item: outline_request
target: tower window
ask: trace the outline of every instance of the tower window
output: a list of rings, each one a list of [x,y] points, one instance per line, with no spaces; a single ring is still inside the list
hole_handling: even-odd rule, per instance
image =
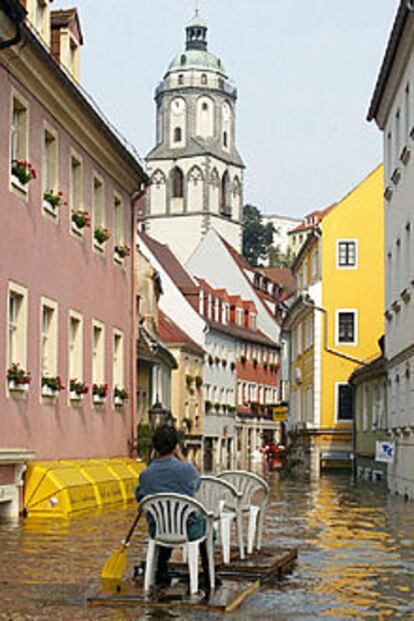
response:
[[[230,179],[227,170],[222,177],[221,187],[220,206],[220,210],[221,214],[227,216],[231,217],[230,191]]]
[[[178,79],[178,84],[181,85],[184,83],[184,78],[183,74],[179,74]]]
[[[204,102],[202,105],[202,110],[204,111],[208,111],[208,104]]]
[[[202,74],[201,77],[201,83],[202,85],[206,85],[207,83],[207,76],[206,74]]]
[[[182,171],[177,167],[173,169],[171,178],[172,182],[172,198],[183,198],[184,194],[184,177]]]
[[[181,54],[180,63],[181,65],[185,65],[186,63],[187,58],[185,54],[183,54],[182,56]]]
[[[174,130],[174,142],[181,142],[182,138],[182,131],[180,127],[176,127]]]
[[[219,87],[220,89],[224,89],[224,80],[221,78],[220,77],[218,81]]]
[[[224,131],[223,134],[223,145],[224,147],[228,147],[228,136],[227,131]]]

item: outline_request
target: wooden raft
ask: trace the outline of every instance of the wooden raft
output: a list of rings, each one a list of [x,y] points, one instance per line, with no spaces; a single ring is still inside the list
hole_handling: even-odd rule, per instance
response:
[[[178,556],[174,553],[172,561],[169,565],[173,581],[171,586],[158,591],[152,596],[146,596],[143,592],[143,574],[146,562],[142,561],[138,567],[140,576],[136,579],[116,584],[109,585],[98,595],[88,598],[88,603],[93,606],[113,606],[117,607],[136,606],[143,608],[188,608],[222,613],[231,612],[238,608],[247,597],[259,589],[261,584],[270,580],[280,579],[291,569],[297,558],[297,550],[285,550],[266,547],[251,555],[242,561],[238,558],[238,549],[234,548],[231,552],[231,562],[227,566],[222,563],[220,554],[216,553],[216,573],[223,583],[213,592],[207,595],[201,591],[197,595],[189,596],[187,579],[188,573],[187,564],[180,561]]]

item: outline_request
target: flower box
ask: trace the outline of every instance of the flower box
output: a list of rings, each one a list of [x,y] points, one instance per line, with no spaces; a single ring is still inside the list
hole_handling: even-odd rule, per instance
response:
[[[22,183],[21,182],[18,177],[17,177],[13,174],[12,173],[11,181],[12,185],[20,191],[25,194],[27,194],[28,190],[27,186]]]
[[[114,253],[116,258],[123,259],[131,254],[131,250],[129,246],[126,244],[116,244],[114,248]]]
[[[94,240],[97,245],[102,248],[103,244],[110,239],[111,236],[110,232],[107,228],[101,227],[100,226],[95,228],[94,233]]]
[[[29,162],[20,160],[12,160],[11,167],[11,171],[13,179],[17,180],[22,190],[24,187],[24,191],[27,191],[25,187],[30,181],[36,178],[36,172],[32,165]]]
[[[27,392],[29,388],[29,384],[27,383],[20,383],[14,380],[8,380],[8,387],[10,391],[19,392]]]
[[[73,391],[71,390],[69,394],[70,394],[70,400],[73,401],[81,401],[83,398],[83,394],[79,393],[74,390]]]
[[[99,395],[95,394],[94,396],[93,394],[93,403],[96,404],[101,404],[105,403],[106,397],[103,397]]]
[[[72,211],[71,220],[72,228],[75,232],[80,233],[83,228],[90,226],[90,215],[87,211],[81,210]]]
[[[10,367],[7,370],[7,378],[9,390],[19,392],[27,392],[31,381],[30,373],[21,368],[19,363],[12,363]]]
[[[107,397],[108,393],[108,384],[93,384],[92,389],[92,397],[93,403],[98,404],[100,404],[104,403]]]
[[[54,190],[50,190],[43,193],[43,205],[45,209],[53,213],[56,213],[58,207],[68,204],[63,200],[63,192],[60,190],[56,192]]]
[[[128,394],[126,390],[122,388],[115,387],[114,391],[113,400],[114,405],[118,407],[122,406],[124,403],[128,398]]]
[[[41,394],[43,397],[47,397],[52,398],[57,396],[59,392],[57,389],[53,389],[46,385],[43,385],[41,388]]]

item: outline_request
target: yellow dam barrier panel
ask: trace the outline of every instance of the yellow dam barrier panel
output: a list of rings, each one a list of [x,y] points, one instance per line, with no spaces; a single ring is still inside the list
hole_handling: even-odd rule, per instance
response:
[[[146,464],[127,458],[116,458],[28,462],[25,482],[24,505],[28,515],[34,515],[44,517],[67,517],[76,513],[129,501],[133,499],[139,473],[145,468]]]

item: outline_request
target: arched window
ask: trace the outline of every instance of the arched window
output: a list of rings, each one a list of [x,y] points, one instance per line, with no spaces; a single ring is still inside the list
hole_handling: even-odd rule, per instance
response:
[[[176,127],[174,130],[174,142],[181,142],[182,138],[182,131],[180,127]]]
[[[178,84],[181,85],[184,83],[184,78],[183,74],[179,74],[178,79]]]
[[[176,166],[172,171],[171,175],[172,191],[172,198],[184,198],[184,177],[182,171]]]
[[[207,75],[203,73],[201,76],[201,84],[203,85],[207,85]]]
[[[221,214],[226,216],[231,217],[231,212],[230,189],[230,179],[229,175],[226,170],[222,178],[221,185],[220,208]]]
[[[227,131],[224,131],[223,134],[223,145],[226,149],[228,146],[228,135]]]
[[[208,111],[208,104],[205,102],[203,102],[202,105],[202,110],[204,111]]]
[[[181,54],[180,63],[181,65],[185,65],[186,63],[187,58],[185,54],[183,54],[182,56]]]

